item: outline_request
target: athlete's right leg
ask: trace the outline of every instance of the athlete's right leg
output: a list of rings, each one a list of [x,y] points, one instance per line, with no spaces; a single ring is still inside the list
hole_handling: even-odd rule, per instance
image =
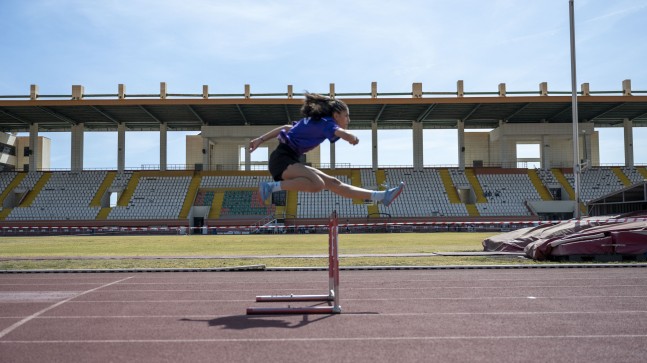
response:
[[[274,182],[265,182],[260,184],[259,189],[261,200],[265,203],[269,198],[273,192],[281,190],[292,191],[317,192],[323,190],[325,186],[325,182],[321,177],[317,170],[299,163],[294,163],[289,165],[288,165],[281,175],[281,180]]]
[[[281,189],[286,190],[294,190],[310,192],[318,192],[324,189],[328,190],[343,197],[352,199],[373,200],[378,201],[388,206],[399,196],[404,187],[404,183],[385,191],[375,191],[366,189],[341,182],[340,180],[317,169],[301,164],[294,164],[289,166],[283,174],[283,180],[281,183]],[[319,183],[323,181],[323,186]]]
[[[342,182],[338,179],[323,172],[315,168],[298,163],[295,163],[288,166],[282,175],[282,179],[277,189],[272,188],[273,183],[262,183],[260,187],[261,197],[264,201],[269,198],[272,192],[279,190],[312,192],[313,193],[326,189],[346,198],[367,200],[369,199],[381,202],[388,207],[401,192],[404,186],[404,182],[398,186],[385,191],[374,191],[358,187],[348,184]]]
[[[326,184],[323,178],[327,175],[316,169],[299,163],[295,163],[288,166],[282,175],[281,190],[312,192],[319,192],[325,188]]]

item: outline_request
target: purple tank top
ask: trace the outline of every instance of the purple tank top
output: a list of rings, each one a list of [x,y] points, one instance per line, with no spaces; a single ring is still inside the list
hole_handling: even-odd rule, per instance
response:
[[[318,120],[314,120],[310,118],[304,118],[293,123],[293,127],[287,132],[282,130],[278,136],[279,141],[290,146],[299,156],[315,148],[327,139],[332,143],[336,142],[340,138],[334,134],[339,127],[332,117],[325,117]]]

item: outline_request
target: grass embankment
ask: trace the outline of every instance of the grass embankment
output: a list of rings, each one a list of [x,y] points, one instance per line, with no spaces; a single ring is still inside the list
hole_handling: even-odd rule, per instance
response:
[[[225,235],[163,236],[58,236],[36,237],[3,237],[0,243],[0,270],[31,269],[102,269],[125,268],[212,268],[262,264],[268,267],[297,267],[328,266],[326,257],[308,258],[295,256],[327,255],[328,236],[324,234],[296,235]],[[341,234],[339,238],[339,250],[342,255],[407,254],[446,252],[473,252],[482,251],[481,241],[493,233],[399,233],[395,234]],[[473,256],[465,257],[443,256],[407,257],[369,257],[342,257],[339,262],[343,266],[363,266],[386,265],[395,266],[418,265],[424,266],[443,265],[532,263],[529,259]],[[262,256],[272,256],[272,258],[259,258]]]

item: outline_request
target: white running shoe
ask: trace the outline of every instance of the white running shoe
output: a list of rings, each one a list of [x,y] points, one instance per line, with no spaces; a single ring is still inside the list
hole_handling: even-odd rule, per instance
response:
[[[404,188],[405,184],[404,182],[401,182],[399,186],[389,189],[385,191],[385,196],[382,202],[383,205],[387,207],[399,196]]]
[[[271,197],[272,193],[272,187],[269,182],[261,182],[259,186],[259,194],[261,198],[262,203],[266,205],[266,201]]]

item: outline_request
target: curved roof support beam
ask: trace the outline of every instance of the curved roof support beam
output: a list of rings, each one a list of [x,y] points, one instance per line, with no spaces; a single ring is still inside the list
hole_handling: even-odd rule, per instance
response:
[[[115,118],[108,114],[104,111],[100,109],[96,106],[90,106],[91,108],[114,123],[117,125],[121,123],[121,122],[115,119]]]
[[[192,114],[200,121],[203,126],[206,126],[207,124],[203,118],[199,115],[191,105],[186,105]]]
[[[465,116],[460,119],[464,122],[468,120],[469,118],[470,117],[480,108],[481,104],[476,104]]]
[[[244,113],[240,107],[240,105],[236,104],[236,106],[240,114],[243,119],[245,125],[249,125],[249,123]]]
[[[29,125],[33,123],[33,122],[25,120],[22,118],[8,111],[6,111],[2,109],[0,109],[0,113],[1,113],[10,117],[20,122],[26,124],[24,125]]]
[[[590,117],[590,121],[594,121],[596,119],[600,118],[606,114],[615,110],[625,105],[625,103],[621,103],[619,104],[614,106],[610,108],[591,118]]]
[[[530,103],[526,103],[520,107],[511,114],[510,114],[503,118],[506,120],[508,120],[513,117],[526,108],[530,105]]]
[[[285,108],[286,116],[289,124],[290,123],[291,125],[292,121],[288,108],[288,106],[286,105],[284,105],[284,110]]]
[[[418,116],[415,121],[418,122],[422,122],[436,106],[438,104],[430,104],[425,111]]]
[[[372,122],[377,123],[379,119],[384,111],[387,105],[385,104],[383,104],[380,110]]]
[[[572,106],[573,105],[569,104],[568,105],[560,110],[556,113],[546,118],[546,121],[550,122],[552,120],[558,116],[559,115],[567,111],[569,111],[569,115],[570,115],[570,111]]]
[[[158,122],[160,124],[164,123],[160,120],[148,110],[142,105],[140,105],[139,108],[141,109],[154,120]]]
[[[644,113],[639,115],[629,119],[629,120],[633,122],[634,120],[645,117],[647,116],[647,113]]]
[[[62,115],[43,106],[40,106],[37,108],[62,121],[69,123],[71,125],[76,125],[79,123],[71,119],[66,116]]]

